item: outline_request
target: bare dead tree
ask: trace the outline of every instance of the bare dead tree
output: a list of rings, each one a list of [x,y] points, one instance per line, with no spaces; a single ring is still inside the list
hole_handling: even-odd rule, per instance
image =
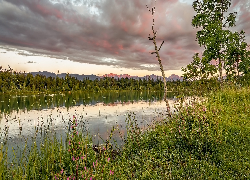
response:
[[[154,30],[154,21],[155,5],[151,10],[146,4],[147,9],[152,13],[153,19],[152,29],[153,33],[153,37],[150,37],[150,33],[148,39],[153,41],[155,47],[155,51],[150,53],[153,54],[155,53],[157,58],[158,58],[158,60],[160,67],[160,71],[161,69],[164,85],[164,100],[166,104],[168,116],[171,117],[170,108],[170,106],[166,96],[167,96],[167,88],[165,74],[161,60],[159,53],[160,50],[164,42],[164,40],[161,44],[159,48],[159,50],[156,42],[156,39],[157,31]],[[156,0],[155,0],[155,4],[156,2]]]

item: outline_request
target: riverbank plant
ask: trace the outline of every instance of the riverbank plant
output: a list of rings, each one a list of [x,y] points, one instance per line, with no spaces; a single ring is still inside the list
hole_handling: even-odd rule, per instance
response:
[[[177,108],[178,113],[174,113],[171,118],[166,119],[162,119],[146,129],[140,129],[137,120],[133,118],[133,114],[128,115],[127,122],[127,134],[123,137],[124,145],[119,148],[112,148],[112,136],[118,128],[113,129],[107,142],[104,142],[105,145],[94,148],[92,141],[90,136],[81,133],[78,127],[78,121],[75,116],[72,120],[72,125],[66,142],[59,141],[55,138],[47,137],[39,146],[35,141],[31,148],[25,147],[22,150],[22,158],[8,162],[5,147],[1,147],[0,159],[1,163],[0,172],[1,179],[178,179],[182,178],[187,179],[246,179],[250,178],[250,139],[249,135],[250,131],[250,90],[247,88],[236,88],[228,87],[223,90],[211,93],[206,95],[206,101],[200,103],[196,102]]]

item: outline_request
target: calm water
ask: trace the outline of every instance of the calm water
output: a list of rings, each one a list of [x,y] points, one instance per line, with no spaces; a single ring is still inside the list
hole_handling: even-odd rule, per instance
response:
[[[0,119],[0,140],[2,144],[6,137],[8,140],[8,145],[15,148],[19,145],[24,145],[24,141],[29,140],[37,134],[38,139],[42,139],[45,134],[52,134],[56,133],[58,139],[62,136],[64,140],[71,124],[74,115],[76,116],[79,122],[79,129],[83,132],[88,132],[93,138],[93,143],[103,143],[100,138],[100,137],[106,140],[110,131],[114,126],[119,128],[123,135],[126,135],[126,118],[128,118],[128,114],[132,114],[132,119],[136,118],[140,127],[147,127],[147,124],[151,124],[156,118],[165,117],[166,110],[165,103],[163,100],[163,92],[138,92],[129,91],[125,92],[93,93],[82,93],[84,92],[62,94],[27,96],[8,96],[0,95],[0,106],[1,110]],[[168,94],[170,104],[173,105],[174,99],[173,100],[174,94]],[[118,144],[122,144],[117,132],[114,137],[118,142]]]

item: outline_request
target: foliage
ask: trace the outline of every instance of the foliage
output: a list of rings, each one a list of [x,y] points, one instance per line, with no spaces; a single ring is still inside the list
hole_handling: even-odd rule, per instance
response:
[[[250,62],[249,51],[246,50],[247,46],[247,44],[244,40],[245,35],[244,37],[245,32],[243,31],[239,32],[241,33],[236,32],[234,33],[230,33],[228,40],[227,52],[228,52],[226,57],[227,61],[225,63],[225,68],[227,75],[228,78],[239,77],[239,73],[242,72],[243,74],[244,75],[249,73],[250,69]]]
[[[121,78],[117,79],[108,77],[102,78],[99,80],[97,79],[93,81],[88,79],[79,80],[76,78],[68,75],[64,78],[54,77],[47,77],[43,75],[38,74],[35,76],[29,73],[28,74],[24,73],[20,73],[14,72],[10,69],[5,71],[0,71],[0,93],[10,94],[16,93],[20,94],[25,93],[37,94],[42,92],[47,93],[56,93],[76,91],[89,91],[96,92],[112,90],[140,90],[138,91],[147,90],[155,90],[159,91],[163,89],[164,85],[163,81],[159,77],[155,80],[151,78],[143,79],[136,80],[131,78]],[[172,88],[170,81],[166,83]]]
[[[202,55],[206,60],[199,62],[205,66],[213,60],[218,60],[218,67],[215,69],[220,71],[219,72],[220,81],[222,81],[222,71],[225,67],[229,79],[236,74],[234,69],[237,69],[237,73],[239,77],[239,72],[243,72],[245,75],[249,70],[249,58],[247,55],[248,51],[246,49],[247,45],[244,41],[244,33],[242,30],[239,34],[238,32],[232,33],[230,30],[224,29],[235,26],[236,11],[235,13],[229,13],[228,17],[224,17],[224,13],[227,11],[231,4],[230,0],[217,1],[209,0],[202,1],[198,0],[193,2],[193,7],[197,14],[192,21],[192,25],[197,28],[203,28],[197,32],[196,37],[200,46],[204,46],[205,50]],[[187,68],[189,71],[185,69],[186,75],[190,76],[199,75],[191,72],[193,70],[195,70],[195,65],[197,65],[197,60],[195,57],[194,60]],[[203,68],[207,73],[211,73],[211,68]],[[199,77],[202,78],[202,76]]]
[[[198,53],[197,53],[193,56],[193,60],[189,66],[188,64],[186,68],[182,68],[182,71],[184,71],[183,78],[184,76],[184,80],[189,80],[193,81],[203,79],[201,80],[206,80],[210,77],[214,75],[217,71],[215,66],[210,64],[208,59],[205,57],[200,58],[198,55]]]

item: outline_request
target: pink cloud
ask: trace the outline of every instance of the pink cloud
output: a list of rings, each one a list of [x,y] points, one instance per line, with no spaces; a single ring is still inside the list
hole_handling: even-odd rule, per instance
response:
[[[128,32],[128,30],[127,26],[125,22],[121,22],[121,24],[120,25],[122,29],[126,32]]]
[[[232,2],[231,8],[234,8],[235,6],[238,5],[238,3],[240,2],[240,0],[235,0]],[[242,0],[241,1],[242,1]]]
[[[118,45],[119,50],[123,50],[123,45]]]
[[[175,56],[176,54],[176,53],[172,51],[169,51],[165,53],[166,55],[171,56]]]
[[[49,7],[47,6],[48,7],[43,6],[40,4],[35,3],[33,6],[34,6],[34,10],[38,13],[39,13],[44,16],[53,16],[58,18],[59,19],[63,19],[63,14],[58,10],[54,8],[50,8],[54,6]]]
[[[242,23],[249,23],[250,21],[250,13],[249,12],[245,12],[241,15],[240,20]]]
[[[145,53],[146,51],[147,50],[140,45],[138,44],[133,44],[132,46],[131,44],[130,50],[133,52],[138,52]]]
[[[175,44],[174,49],[182,50],[182,46],[178,45],[176,45]]]
[[[152,55],[148,53],[154,51],[154,44],[148,40],[149,32],[152,38],[152,14],[146,9],[146,2],[151,9],[154,5],[154,1],[136,0],[112,0],[87,3],[80,7],[71,5],[53,4],[46,0],[21,0],[23,1],[10,0],[0,1],[0,14],[1,18],[0,25],[0,40],[7,44],[19,46],[20,48],[31,47],[36,52],[47,50],[55,52],[60,51],[60,53],[52,53],[48,52],[48,55],[58,55],[66,56],[73,61],[94,64],[99,64],[102,57],[116,58],[120,60],[115,62],[117,66],[127,68],[141,68],[141,62],[148,64],[155,63],[155,54]],[[197,52],[202,53],[202,49],[195,40],[197,29],[193,28],[191,24],[191,20],[195,13],[191,5],[177,0],[157,0],[156,7],[156,13],[154,14],[155,24],[155,30],[157,30],[157,45],[159,46],[164,39],[160,54],[166,66],[167,70],[179,69],[192,61],[192,56]],[[235,9],[240,8],[239,26],[234,29],[238,31],[242,29],[246,32],[246,39],[250,37],[250,14],[246,4],[249,0],[232,0],[232,5]],[[100,10],[100,15],[94,15],[88,12],[89,6],[94,6]],[[151,70],[156,70],[153,68],[147,68]],[[14,14],[12,10],[17,10]]]

